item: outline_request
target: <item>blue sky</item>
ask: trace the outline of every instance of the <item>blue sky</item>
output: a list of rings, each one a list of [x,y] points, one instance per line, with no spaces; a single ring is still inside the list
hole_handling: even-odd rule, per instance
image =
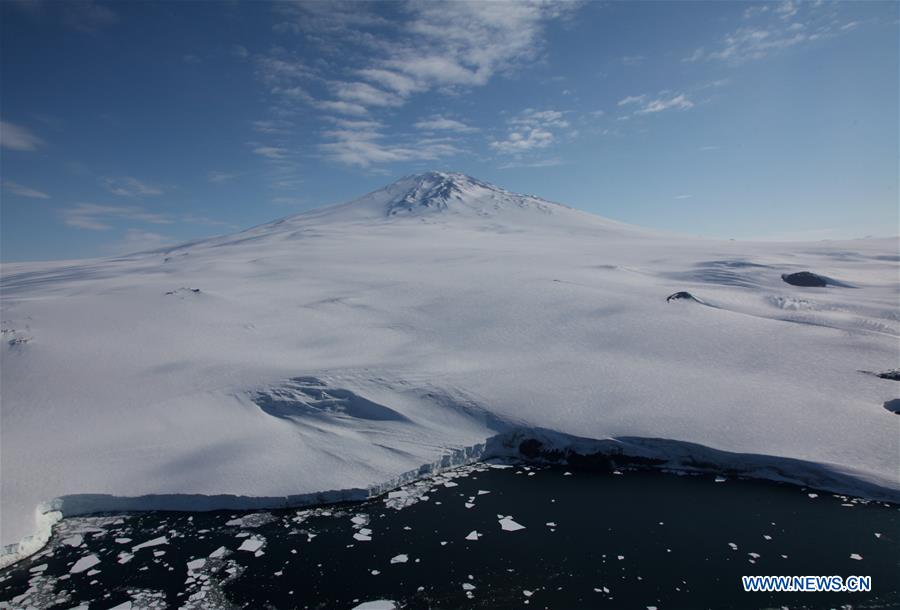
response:
[[[2,181],[0,256],[5,262],[112,255],[227,232],[362,194],[407,174],[430,169],[452,170],[627,222],[690,234],[735,238],[831,239],[898,234],[898,4],[894,2],[774,2],[400,3],[122,2],[10,0],[0,3],[0,174]]]

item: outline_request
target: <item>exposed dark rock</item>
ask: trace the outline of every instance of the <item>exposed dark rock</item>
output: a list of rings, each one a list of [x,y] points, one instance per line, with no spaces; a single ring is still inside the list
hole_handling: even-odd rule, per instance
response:
[[[887,401],[883,403],[883,407],[889,411],[895,414],[900,414],[900,399],[893,399]]]
[[[808,271],[803,271],[791,274],[782,274],[783,281],[791,285],[805,287],[826,287],[829,283],[827,279],[823,277]]]
[[[875,375],[883,379],[893,380],[896,381],[900,381],[900,369],[894,369],[883,372],[879,373],[875,373]]]
[[[684,291],[680,291],[668,296],[666,300],[668,302],[675,300],[685,299],[690,300],[697,300],[693,295],[688,292]]]
[[[665,460],[645,457],[624,455],[618,452],[599,451],[595,453],[585,454],[578,453],[570,449],[548,449],[539,439],[529,438],[522,441],[519,445],[519,453],[528,460],[541,462],[563,463],[575,468],[596,471],[612,471],[621,467],[642,467],[657,466],[665,464]]]

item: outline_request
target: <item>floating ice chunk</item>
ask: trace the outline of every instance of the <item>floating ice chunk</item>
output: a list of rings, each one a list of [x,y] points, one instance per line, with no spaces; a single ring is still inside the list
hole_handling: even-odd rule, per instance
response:
[[[862,556],[856,553],[852,553],[850,556],[850,559],[857,560],[862,560],[863,558]]]
[[[814,499],[818,497],[818,494],[814,493],[807,493],[808,497]]]
[[[132,610],[133,606],[131,600],[124,602],[113,607],[109,609],[111,610]]]
[[[880,538],[882,537],[882,533],[876,532],[874,534],[876,538]]]
[[[531,597],[534,593],[533,591],[527,590],[523,590],[523,595],[526,597]]]
[[[118,563],[123,565],[127,563],[132,559],[134,555],[130,553],[125,552],[121,552],[118,556]]]
[[[264,540],[260,538],[256,537],[251,537],[244,540],[241,545],[237,550],[239,551],[256,552],[263,546]]]
[[[390,559],[390,563],[393,564],[404,563],[408,562],[408,555],[404,554],[399,554]]]
[[[467,502],[464,504],[465,508],[470,509],[474,507],[475,505],[476,504],[469,502]]]
[[[372,530],[365,528],[361,528],[358,532],[354,533],[353,538],[359,541],[371,541]]]
[[[165,555],[166,553],[166,551],[162,550],[157,550],[159,551],[154,551],[153,554],[156,557],[160,557]]]
[[[476,541],[483,535],[481,534],[475,530],[472,530],[465,538],[467,540]]]
[[[462,586],[463,590],[470,591],[471,591],[477,588],[476,587],[470,583],[462,583]]]
[[[747,554],[754,559],[758,559],[760,556],[759,554],[754,552],[751,552]]]
[[[490,491],[484,490],[478,490],[477,495],[483,495],[491,493]]]
[[[48,567],[48,564],[44,563],[33,567],[29,569],[30,574],[31,573],[36,573],[45,571]]]
[[[195,571],[201,569],[206,563],[206,558],[200,558],[187,562],[187,569],[190,571]]]
[[[395,601],[390,600],[374,600],[372,601],[364,602],[354,607],[352,610],[396,610],[397,606]]]
[[[71,536],[62,540],[62,543],[72,547],[77,547],[81,545],[83,541],[83,537],[78,534]]]
[[[376,576],[380,574],[380,571],[376,569],[374,569],[370,571],[370,573],[371,575]]]
[[[132,541],[132,539],[130,538],[115,538],[114,541],[119,544],[126,544]]]
[[[164,536],[149,540],[139,544],[132,547],[132,553],[133,553],[141,549],[160,545],[167,544],[168,542],[167,538]]]
[[[443,484],[445,488],[446,487],[450,488],[458,486],[458,484],[452,481],[448,481]]]
[[[556,522],[547,522],[545,525],[549,527],[557,527],[557,526]]]
[[[78,574],[100,563],[100,561],[96,555],[92,554],[81,558],[70,568],[70,574]]]
[[[625,557],[623,555],[619,555],[618,554],[617,559],[621,561],[622,559],[623,561]]]
[[[499,520],[501,528],[505,531],[517,531],[526,528],[520,524],[516,522],[510,517],[505,517]]]
[[[726,481],[728,480],[724,477],[720,476],[716,476],[714,482],[717,483],[721,483]]]
[[[733,543],[734,542],[729,542],[728,545],[732,550],[736,551],[738,548],[737,544]]]

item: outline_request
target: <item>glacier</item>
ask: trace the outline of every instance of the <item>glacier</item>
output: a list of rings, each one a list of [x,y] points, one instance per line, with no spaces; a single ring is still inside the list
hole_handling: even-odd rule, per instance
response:
[[[517,455],[527,441],[541,456],[611,454],[651,460],[666,467],[746,474],[888,499],[900,500],[900,418],[882,405],[898,397],[897,381],[869,373],[898,368],[900,327],[898,238],[792,243],[703,239],[635,227],[527,195],[519,195],[461,174],[432,172],[407,177],[352,202],[303,213],[230,235],[110,259],[2,264],[2,346],[0,350],[0,540],[3,566],[40,548],[60,516],[101,510],[247,508],[364,497],[447,466],[492,456]],[[797,287],[784,282],[781,275],[809,271],[835,281],[824,287]],[[666,299],[683,290],[695,299]]]

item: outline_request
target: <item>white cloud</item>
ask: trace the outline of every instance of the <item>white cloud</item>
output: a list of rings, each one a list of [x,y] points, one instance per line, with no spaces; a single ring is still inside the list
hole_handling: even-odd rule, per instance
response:
[[[331,85],[335,93],[336,97],[344,101],[358,104],[362,106],[383,106],[387,107],[392,106],[398,106],[403,104],[403,99],[398,95],[372,86],[366,83],[360,82],[336,82]]]
[[[166,215],[149,212],[138,206],[124,206],[104,205],[88,203],[80,203],[71,208],[64,209],[61,213],[65,224],[73,227],[91,230],[106,230],[111,228],[110,222],[116,219],[150,223],[155,224],[169,224],[174,221]]]
[[[692,108],[694,104],[685,94],[672,95],[667,98],[660,98],[648,101],[640,109],[636,111],[636,114],[656,113],[671,109],[684,110]]]
[[[510,161],[499,166],[498,169],[532,168],[555,167],[563,164],[562,160],[558,158],[549,158],[547,159],[542,159],[534,161]]]
[[[557,141],[557,131],[569,128],[570,124],[564,117],[564,113],[554,110],[539,111],[531,109],[527,109],[508,121],[510,128],[505,138],[491,141],[489,147],[503,154],[518,155],[532,151],[547,148]]]
[[[315,103],[315,106],[320,109],[326,111],[330,111],[359,116],[367,114],[367,109],[363,106],[359,104],[342,101],[321,101]]]
[[[288,155],[288,150],[284,148],[271,146],[260,145],[253,148],[253,153],[269,159],[276,160],[285,159]]]
[[[363,80],[356,82],[341,81],[332,85],[338,101],[308,99],[321,109],[363,115],[361,108],[399,106],[415,93],[442,87],[468,87],[485,85],[496,74],[506,73],[536,58],[543,48],[543,33],[546,23],[574,11],[578,3],[543,0],[524,0],[519,2],[480,2],[466,1],[441,3],[403,2],[390,7],[401,17],[389,21],[376,14],[376,4],[337,2],[300,2],[280,5],[276,8],[286,19],[278,28],[303,33],[307,39],[358,64],[352,72]],[[317,74],[301,62],[272,56],[260,58],[260,74],[266,84],[284,83],[285,79],[316,78]],[[396,36],[383,36],[385,28],[395,28]],[[337,102],[356,104],[341,110]],[[364,52],[352,52],[362,47]]]
[[[370,121],[338,121],[339,128],[324,131],[323,136],[329,140],[319,146],[326,157],[346,165],[368,168],[373,165],[384,163],[413,161],[418,160],[433,160],[458,154],[462,152],[453,142],[438,138],[423,138],[393,143],[386,142],[379,123]]]
[[[617,105],[621,107],[626,105],[640,103],[646,99],[646,95],[642,95],[636,96],[628,96],[619,101]]]
[[[230,173],[219,171],[213,170],[208,172],[207,178],[209,182],[214,183],[221,183],[226,182],[236,177],[238,175],[234,173]]]
[[[198,65],[202,63],[202,59],[198,56],[194,54],[185,54],[183,58],[184,63],[191,65]]]
[[[119,254],[127,254],[131,253],[157,249],[172,244],[173,240],[169,237],[158,233],[150,232],[132,228],[127,230],[121,240],[107,247],[107,250]]]
[[[412,78],[399,73],[384,69],[378,68],[367,68],[358,70],[357,73],[365,79],[378,84],[385,88],[393,90],[398,94],[405,97],[413,93],[422,89],[424,86]]]
[[[768,4],[748,7],[744,12],[744,19],[751,25],[743,25],[725,36],[715,45],[710,48],[699,47],[681,60],[687,62],[710,61],[721,61],[736,63],[763,59],[789,48],[806,44],[842,33],[854,27],[844,28],[835,21],[833,10],[838,4],[827,7],[821,3],[787,0],[778,4]]]
[[[634,110],[633,115],[639,115],[656,113],[671,109],[684,110],[690,109],[695,105],[686,94],[662,91],[656,99],[651,99],[645,94],[634,96],[629,96],[619,101],[618,107],[634,105],[638,107]],[[617,118],[617,120],[623,121],[628,119],[631,115],[624,115]]]
[[[635,55],[633,56],[625,56],[621,58],[622,63],[627,66],[632,66],[640,64],[645,58],[640,55]]]
[[[110,192],[116,195],[130,197],[162,195],[163,191],[158,187],[147,184],[133,177],[106,177],[101,180],[101,184]]]
[[[93,33],[104,27],[115,24],[118,20],[117,14],[106,6],[98,4],[93,0],[69,0],[60,4],[63,11],[63,21],[67,26],[82,32]]]
[[[294,127],[294,123],[290,121],[282,119],[275,119],[271,120],[259,120],[251,122],[256,132],[268,134],[286,134]]]
[[[679,200],[683,200],[692,198],[692,195],[688,194],[682,194],[674,197],[674,199]]]
[[[41,191],[4,179],[2,182],[3,189],[20,196],[31,198],[46,199],[50,198],[49,195]]]
[[[504,140],[495,140],[490,143],[491,147],[500,152],[510,154],[516,154],[530,151],[536,149],[545,148],[551,145],[555,140],[553,133],[541,128],[536,127],[534,128],[510,132]]]
[[[414,125],[417,129],[425,131],[448,131],[460,133],[471,133],[479,131],[478,128],[470,126],[460,121],[437,115],[428,119],[424,119],[417,122]]]
[[[0,121],[0,147],[12,150],[25,151],[36,151],[44,142],[27,128],[4,121]]]
[[[247,58],[249,55],[247,48],[242,45],[236,44],[232,46],[232,54],[237,57],[242,58]]]

